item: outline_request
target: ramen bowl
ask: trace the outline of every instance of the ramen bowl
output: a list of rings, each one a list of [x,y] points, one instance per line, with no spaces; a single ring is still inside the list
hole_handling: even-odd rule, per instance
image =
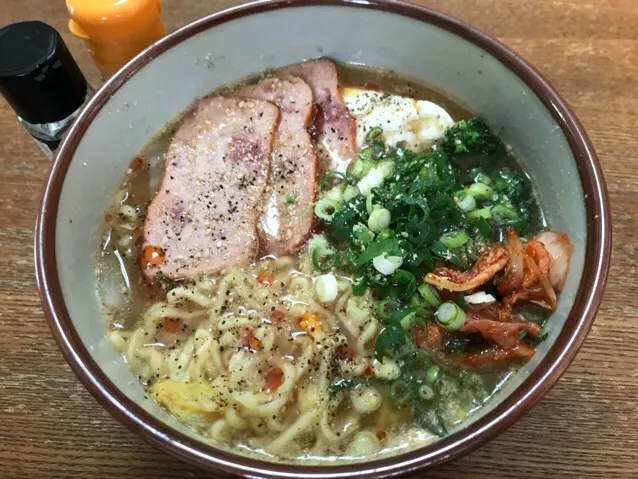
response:
[[[572,361],[592,324],[602,296],[610,259],[611,230],[607,195],[600,165],[584,130],[565,102],[538,72],[508,48],[474,28],[431,10],[392,1],[307,0],[256,2],[205,17],[170,34],[133,59],[101,88],[77,119],[60,148],[48,182],[37,221],[35,240],[37,278],[46,317],[65,357],[81,381],[113,416],[147,441],[181,459],[205,469],[251,477],[290,478],[384,477],[431,467],[467,454],[511,426],[546,394]],[[568,233],[574,246],[571,268],[559,305],[546,324],[547,335],[534,357],[516,372],[495,397],[457,431],[429,445],[402,454],[353,464],[316,465],[292,464],[257,459],[204,442],[145,397],[145,391],[106,339],[106,326],[96,294],[95,254],[99,247],[101,222],[112,196],[132,160],[148,140],[197,99],[226,84],[264,70],[324,55],[340,62],[385,69],[425,81],[467,107],[471,112],[483,116],[515,153],[534,185],[550,226]]]

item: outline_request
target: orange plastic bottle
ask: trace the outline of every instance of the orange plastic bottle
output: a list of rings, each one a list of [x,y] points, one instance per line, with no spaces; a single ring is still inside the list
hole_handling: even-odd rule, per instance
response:
[[[69,29],[76,36],[84,40],[91,55],[104,76],[110,76],[132,58],[145,48],[165,35],[166,29],[160,16],[161,8],[161,0],[66,0],[67,8],[70,14]]]

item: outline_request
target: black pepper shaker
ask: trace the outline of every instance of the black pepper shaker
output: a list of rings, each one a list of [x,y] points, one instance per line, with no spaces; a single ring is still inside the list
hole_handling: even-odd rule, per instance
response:
[[[18,120],[49,158],[52,158],[65,133],[93,92],[58,32],[47,24],[39,21],[28,21],[9,25],[0,29],[0,91],[18,115]]]

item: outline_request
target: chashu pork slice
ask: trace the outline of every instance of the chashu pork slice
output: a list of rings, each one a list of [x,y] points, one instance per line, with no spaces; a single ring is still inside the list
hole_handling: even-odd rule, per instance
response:
[[[334,62],[327,58],[320,58],[310,61],[299,63],[284,67],[281,71],[287,74],[300,77],[310,85],[318,111],[315,117],[315,127],[318,134],[318,141],[323,145],[331,160],[330,168],[344,172],[348,162],[356,156],[356,123],[345,104],[339,83],[338,71]]]
[[[314,144],[307,130],[311,121],[313,101],[312,91],[306,82],[297,77],[265,78],[257,84],[245,86],[238,91],[238,95],[272,102],[280,108],[281,118],[272,149],[270,179],[265,198],[263,213],[260,223],[260,232],[262,240],[262,253],[280,256],[291,254],[306,242],[312,232],[314,215],[311,205],[316,201],[318,186],[319,157]]]
[[[279,109],[271,103],[259,100],[240,98],[210,97],[199,101],[180,123],[166,154],[166,168],[160,189],[150,204],[144,227],[144,246],[141,265],[149,279],[191,279],[214,273],[232,265],[245,265],[255,258],[259,249],[257,226],[260,215],[260,207],[268,181],[270,156],[279,118]]]

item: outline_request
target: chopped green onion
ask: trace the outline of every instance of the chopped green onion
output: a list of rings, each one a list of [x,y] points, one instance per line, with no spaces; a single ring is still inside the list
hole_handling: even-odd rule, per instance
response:
[[[317,249],[321,252],[328,252],[333,251],[328,242],[325,236],[320,234],[316,234],[312,236],[309,242],[309,248],[312,250]]]
[[[384,208],[373,210],[369,217],[368,222],[368,228],[373,232],[377,233],[386,228],[390,225],[391,220],[391,216],[390,211]]]
[[[317,216],[325,221],[330,222],[339,208],[339,203],[333,200],[326,198],[319,200],[315,206],[315,213]]]
[[[454,302],[449,301],[440,305],[435,314],[436,317],[440,325],[445,329],[449,331],[455,331],[460,329],[464,324],[466,320],[466,316],[463,310]]]
[[[402,406],[408,403],[412,396],[412,392],[409,384],[407,381],[399,379],[394,381],[390,387],[389,392],[390,398],[394,404],[398,406]]]
[[[365,177],[373,168],[375,165],[373,161],[367,160],[357,159],[354,164],[350,172],[350,175],[358,179]]]
[[[314,285],[315,292],[319,300],[323,303],[327,303],[331,302],[335,300],[338,292],[337,280],[333,274],[325,274],[316,278]]]
[[[470,220],[474,220],[482,218],[483,219],[491,219],[492,215],[491,209],[489,208],[483,208],[481,209],[475,210],[468,213],[467,212],[467,216]]]
[[[457,248],[463,245],[469,241],[469,237],[466,232],[461,230],[444,234],[438,239],[446,248],[451,249]]]
[[[325,196],[323,197],[340,203],[344,202],[343,193],[345,186],[344,184],[338,184],[333,187],[323,195]]]
[[[415,308],[415,314],[420,317],[425,317],[431,314],[431,311],[424,304],[422,300],[420,295],[415,294],[411,296],[408,304],[410,308]]]
[[[290,204],[294,204],[296,200],[296,199],[295,195],[291,194],[287,194],[285,198],[286,203]]]
[[[330,171],[323,175],[323,176],[320,183],[320,189],[323,190],[328,186],[328,182],[331,177],[336,177],[347,183],[349,182],[347,176],[343,173],[336,171]]]
[[[357,186],[347,185],[343,192],[343,199],[344,201],[348,201],[357,196],[361,193],[360,192]]]
[[[366,197],[366,211],[368,215],[370,215],[374,209],[373,206],[373,195],[371,194]]]
[[[360,155],[359,155],[361,159],[365,160],[369,160],[372,158],[374,150],[372,147],[368,147],[361,151]]]
[[[386,320],[390,318],[389,312],[386,310],[386,306],[391,303],[394,303],[394,300],[391,298],[384,298],[384,299],[377,302],[376,308],[377,316],[382,319]]]
[[[477,227],[480,234],[485,238],[489,238],[491,237],[493,232],[492,229],[491,225],[489,224],[485,218],[479,218],[476,224],[476,228]]]
[[[403,258],[400,256],[388,256],[385,254],[383,254],[373,258],[373,267],[380,273],[387,276],[393,274],[403,263]]]
[[[378,127],[374,127],[367,133],[366,137],[366,141],[369,142],[377,138],[381,135],[383,131],[382,128]]]
[[[425,309],[423,303],[422,299],[419,294],[414,293],[410,298],[408,304],[409,307],[418,308],[418,310]]]
[[[407,316],[415,312],[415,308],[403,308],[392,311],[389,315],[388,321],[392,323],[398,324]]]
[[[416,318],[416,313],[413,311],[404,316],[400,321],[401,327],[402,327],[404,331],[408,331],[412,326]]]
[[[422,304],[420,298],[417,294],[414,294],[410,299],[408,305],[411,307],[418,307],[422,306]]]
[[[425,379],[426,383],[430,386],[432,386],[436,383],[439,378],[441,374],[441,370],[440,366],[436,365],[434,365],[427,369]]]
[[[487,185],[482,183],[475,183],[470,185],[467,191],[474,199],[483,200],[493,199],[492,198],[494,194],[494,189]]]
[[[356,266],[361,266],[371,261],[379,255],[391,253],[395,251],[396,243],[393,239],[387,238],[389,239],[381,238],[381,232],[377,237],[375,241],[370,244],[359,256],[356,261]]]
[[[435,397],[434,396],[435,394],[433,388],[428,385],[424,384],[419,387],[418,392],[419,397],[423,399],[424,400],[430,400]]]
[[[462,308],[466,306],[465,297],[465,293],[461,291],[462,292],[457,292],[455,297],[454,302]]]
[[[470,172],[472,177],[473,177],[475,183],[481,183],[485,185],[491,185],[492,183],[492,179],[487,175],[480,170],[481,169],[475,168],[477,169],[472,169]]]
[[[381,170],[378,168],[372,168],[357,184],[358,187],[362,195],[367,197],[371,195],[372,189],[380,187],[383,183],[384,179],[381,175]]]
[[[332,267],[336,266],[338,258],[334,251],[324,250],[319,247],[313,248],[311,253],[313,265],[315,269],[321,272],[329,271]],[[325,262],[322,262],[322,258],[329,259]]]
[[[395,168],[394,162],[388,160],[382,161],[377,164],[376,169],[379,173],[379,174],[384,180],[390,177],[394,174]]]
[[[473,196],[469,194],[466,190],[462,190],[454,194],[454,198],[455,202],[460,209],[465,212],[468,212],[476,209],[476,202]]]
[[[517,212],[514,208],[508,206],[502,205],[496,205],[492,207],[491,212],[492,217],[496,222],[516,220],[520,217]]]
[[[439,295],[437,291],[431,285],[427,284],[423,284],[418,287],[419,292],[427,304],[433,307],[437,308],[441,305],[441,300]]]
[[[369,230],[365,225],[359,223],[354,226],[352,230],[353,236],[360,245],[367,246],[375,237],[374,233]]]
[[[392,239],[393,238],[393,234],[391,230],[389,229],[384,229],[377,234],[377,238],[379,241],[384,240]],[[382,251],[385,252],[389,252],[386,250]]]

